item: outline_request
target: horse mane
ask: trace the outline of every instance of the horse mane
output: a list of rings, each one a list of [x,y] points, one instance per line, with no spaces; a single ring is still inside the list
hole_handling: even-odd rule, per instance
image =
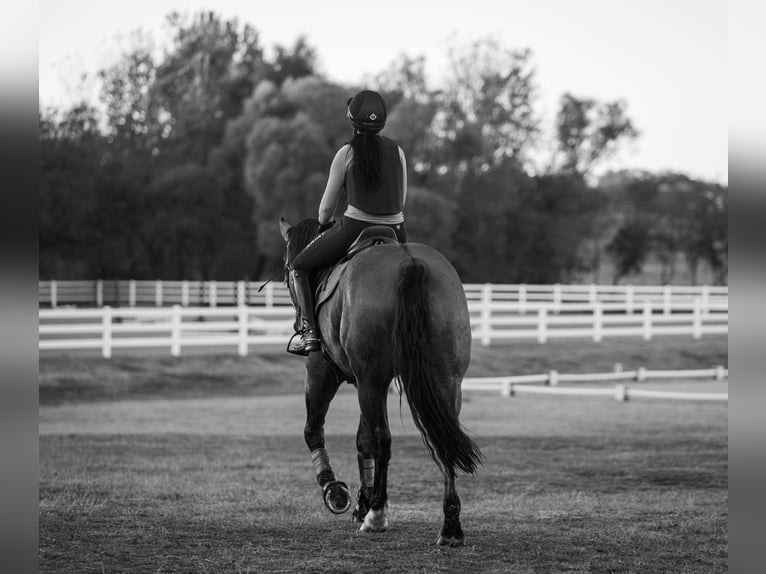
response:
[[[318,219],[314,218],[309,218],[301,221],[291,228],[289,234],[289,240],[287,246],[287,261],[291,261],[318,235],[319,227]]]

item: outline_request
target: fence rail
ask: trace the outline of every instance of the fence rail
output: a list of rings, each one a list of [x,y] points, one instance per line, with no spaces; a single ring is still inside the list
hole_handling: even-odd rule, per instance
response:
[[[111,357],[114,348],[167,348],[173,356],[180,356],[182,348],[197,346],[234,346],[240,355],[246,355],[251,347],[262,345],[285,345],[293,329],[294,314],[292,307],[281,306],[189,307],[175,305],[171,307],[111,307],[39,309],[39,347],[40,351],[55,350],[99,349],[104,357]],[[599,302],[588,310],[569,311],[565,305],[556,312],[542,306],[534,313],[523,312],[518,303],[495,303],[486,300],[469,302],[472,336],[486,346],[494,341],[514,339],[531,339],[543,343],[554,338],[589,338],[597,342],[607,337],[634,336],[647,340],[664,335],[690,335],[696,339],[706,335],[728,333],[728,306],[709,304],[705,307],[699,297],[693,304],[679,307],[667,315],[662,308],[655,308],[649,300],[643,302],[641,313],[607,312]]]
[[[498,392],[505,397],[512,397],[519,394],[540,394],[590,396],[607,396],[619,401],[626,401],[633,398],[650,398],[680,400],[728,401],[728,393],[707,393],[633,388],[625,383],[619,383],[612,387],[596,387],[558,386],[562,382],[631,381],[704,378],[719,381],[728,379],[728,370],[721,365],[711,369],[685,370],[651,370],[640,368],[630,371],[619,371],[603,373],[563,374],[553,370],[543,374],[500,377],[485,377],[467,378],[463,380],[462,389],[466,391],[491,391]]]
[[[262,282],[186,281],[147,281],[125,280],[61,281],[39,281],[39,305],[45,309],[67,306],[99,307],[190,306],[291,306],[289,294],[284,284],[270,282],[259,292]],[[542,307],[554,309],[579,307],[588,308],[599,302],[606,309],[619,309],[631,313],[646,301],[668,313],[682,306],[691,305],[695,299],[701,299],[703,307],[728,304],[728,286],[656,286],[606,285],[464,284],[467,300],[517,304],[521,312],[534,311]]]

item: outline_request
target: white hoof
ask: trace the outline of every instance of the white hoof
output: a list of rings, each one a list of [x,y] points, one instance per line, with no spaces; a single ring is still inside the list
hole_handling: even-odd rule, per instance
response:
[[[364,532],[382,532],[386,531],[388,527],[387,512],[387,504],[383,509],[377,510],[370,510],[365,517],[363,524],[360,526],[359,531]]]

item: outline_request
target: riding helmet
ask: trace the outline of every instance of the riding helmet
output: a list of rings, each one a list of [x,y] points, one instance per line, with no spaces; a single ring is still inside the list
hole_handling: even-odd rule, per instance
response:
[[[376,133],[383,129],[385,125],[387,117],[386,105],[382,96],[377,92],[369,90],[363,90],[348,100],[347,116],[351,121],[354,128],[359,132]]]

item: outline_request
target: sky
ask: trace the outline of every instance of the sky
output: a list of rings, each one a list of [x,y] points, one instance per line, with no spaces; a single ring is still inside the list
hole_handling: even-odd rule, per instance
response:
[[[332,81],[352,85],[387,68],[400,55],[425,56],[427,77],[431,88],[437,88],[444,79],[448,48],[491,36],[508,49],[530,48],[540,97],[536,108],[545,124],[551,127],[559,99],[564,92],[601,101],[626,100],[628,114],[642,135],[634,142],[625,146],[607,167],[681,172],[705,180],[728,183],[727,59],[727,3],[723,0],[476,0],[464,2],[429,0],[389,0],[379,3],[326,0],[289,0],[264,2],[260,0],[134,0],[127,2],[84,0],[39,0],[38,26],[39,104],[63,106],[80,97],[97,98],[96,71],[112,64],[131,44],[131,34],[141,27],[161,43],[167,37],[164,17],[173,11],[193,13],[206,9],[255,27],[264,47],[291,46],[301,34],[316,51],[320,69]]]

